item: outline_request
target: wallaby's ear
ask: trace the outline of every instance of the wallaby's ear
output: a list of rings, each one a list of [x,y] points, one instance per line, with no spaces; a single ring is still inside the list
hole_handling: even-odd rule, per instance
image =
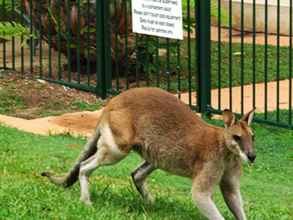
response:
[[[253,109],[244,115],[243,116],[241,119],[241,121],[245,121],[248,125],[249,127],[253,119],[254,115],[255,109]]]
[[[236,120],[236,117],[230,110],[226,109],[223,112],[223,119],[225,127],[227,128],[235,124]]]

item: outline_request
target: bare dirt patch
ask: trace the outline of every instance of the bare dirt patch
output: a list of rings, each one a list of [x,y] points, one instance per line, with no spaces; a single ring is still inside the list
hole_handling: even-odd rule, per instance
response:
[[[93,94],[72,89],[60,85],[54,84],[29,76],[25,76],[9,71],[2,71],[0,74],[0,114],[5,114],[11,116],[19,117],[27,119],[32,119],[46,116],[59,115],[64,113],[89,110],[97,110],[101,107],[102,101]]]

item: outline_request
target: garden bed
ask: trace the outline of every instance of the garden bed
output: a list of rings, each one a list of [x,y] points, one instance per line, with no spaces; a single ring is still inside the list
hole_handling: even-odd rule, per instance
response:
[[[23,76],[14,72],[8,71],[0,71],[0,114],[4,114],[29,119],[53,115],[57,115],[70,112],[89,110],[98,110],[101,106],[101,101],[94,95],[90,93],[80,91],[59,85],[46,82],[30,76]]]

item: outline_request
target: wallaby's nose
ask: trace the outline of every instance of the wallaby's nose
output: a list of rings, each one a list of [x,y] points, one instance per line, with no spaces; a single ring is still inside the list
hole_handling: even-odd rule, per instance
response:
[[[248,157],[249,160],[252,164],[254,162],[256,158],[256,154],[254,153],[248,153],[247,157]]]

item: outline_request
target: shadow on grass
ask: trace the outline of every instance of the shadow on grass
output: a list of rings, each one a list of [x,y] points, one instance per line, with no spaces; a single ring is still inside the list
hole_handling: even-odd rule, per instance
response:
[[[152,204],[146,204],[135,190],[130,187],[125,187],[124,189],[117,191],[113,190],[109,187],[106,186],[103,191],[97,191],[97,189],[92,193],[92,197],[94,205],[94,208],[99,208],[106,204],[111,206],[117,210],[126,210],[126,212],[132,216],[145,216],[150,219],[160,216],[160,219],[197,219],[202,219],[202,217],[195,207],[191,201],[191,197],[187,194],[184,198],[184,202],[178,198],[174,197],[168,197],[165,195],[158,195],[157,192],[154,196],[156,201]]]

